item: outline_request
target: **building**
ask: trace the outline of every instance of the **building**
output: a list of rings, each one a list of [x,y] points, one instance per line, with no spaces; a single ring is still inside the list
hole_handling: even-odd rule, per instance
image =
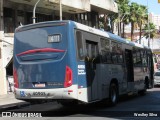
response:
[[[152,13],[149,13],[149,21],[155,25],[157,30],[160,30],[160,15],[156,15]]]
[[[13,42],[14,32],[15,28],[19,26],[20,23],[24,25],[33,23],[33,11],[32,13],[35,4],[39,1],[36,8],[36,22],[59,20],[60,18],[60,8],[60,4],[59,6],[60,1],[61,1],[62,7],[62,18],[65,20],[73,20],[86,25],[97,28],[99,27],[99,15],[102,14],[114,13],[118,13],[118,9],[117,4],[113,0],[63,0],[0,0],[0,86],[1,90],[0,91],[0,95],[3,94],[7,94],[8,88],[8,75],[12,75],[12,64],[13,48]]]

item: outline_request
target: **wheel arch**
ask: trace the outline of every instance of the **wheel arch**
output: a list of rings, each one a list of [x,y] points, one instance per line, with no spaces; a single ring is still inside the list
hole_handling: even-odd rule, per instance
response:
[[[116,105],[117,102],[118,102],[118,99],[119,99],[119,85],[118,85],[118,80],[116,78],[114,78],[110,81],[110,86],[109,86],[109,100],[110,100],[111,105],[113,105],[113,106]],[[113,86],[115,86],[115,88],[113,89]],[[117,91],[115,92],[115,90]],[[114,92],[113,92],[114,91]],[[116,94],[115,93],[116,93]],[[116,96],[115,96],[116,95]],[[116,97],[116,98],[115,98]]]
[[[117,78],[112,78],[110,82],[110,86],[112,83],[115,83],[119,91],[119,86]]]

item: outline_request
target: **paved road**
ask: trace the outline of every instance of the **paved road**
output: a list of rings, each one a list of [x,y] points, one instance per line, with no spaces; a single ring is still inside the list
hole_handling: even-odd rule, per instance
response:
[[[52,103],[40,104],[28,106],[20,109],[15,109],[11,111],[13,112],[31,112],[29,111],[36,112],[42,112],[42,116],[45,115],[54,116],[52,117],[58,116],[58,119],[74,119],[76,116],[76,119],[84,120],[94,119],[96,118],[96,120],[103,119],[122,119],[120,120],[127,119],[125,120],[132,119],[138,119],[136,120],[143,119],[150,119],[154,120],[155,119],[159,120],[160,118],[160,88],[156,88],[148,90],[146,95],[145,96],[135,95],[137,96],[127,97],[122,97],[117,105],[113,107],[108,106],[110,105],[105,105],[101,103],[92,104],[86,105],[79,105],[74,107],[72,106],[68,108],[66,107],[64,107],[59,104],[55,102]],[[52,119],[54,118],[45,118],[48,120]],[[6,118],[5,118],[5,120],[10,120]],[[40,118],[37,119],[40,120]]]

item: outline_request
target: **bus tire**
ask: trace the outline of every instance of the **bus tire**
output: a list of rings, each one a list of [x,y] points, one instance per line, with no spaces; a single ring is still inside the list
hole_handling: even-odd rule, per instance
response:
[[[145,88],[148,89],[149,89],[149,80],[147,76],[145,79]]]
[[[118,88],[116,84],[115,83],[111,83],[110,85],[109,94],[109,102],[110,102],[112,106],[116,105],[118,101]]]
[[[143,96],[145,95],[147,90],[149,87],[149,80],[147,76],[145,79],[145,84],[144,82],[145,85],[143,90],[139,91],[139,93],[142,97]]]

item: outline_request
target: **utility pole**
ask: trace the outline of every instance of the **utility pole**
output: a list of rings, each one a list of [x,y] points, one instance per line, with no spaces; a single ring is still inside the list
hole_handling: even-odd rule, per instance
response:
[[[36,22],[36,21],[35,18],[36,20],[35,12],[37,5],[40,1],[41,0],[38,0],[34,6],[33,13],[33,24],[37,23]]]
[[[60,8],[60,21],[62,21],[62,0],[59,0]]]
[[[147,1],[147,6],[148,10],[147,8],[148,18],[148,47],[150,47],[150,30],[149,17],[149,11],[148,0]]]

